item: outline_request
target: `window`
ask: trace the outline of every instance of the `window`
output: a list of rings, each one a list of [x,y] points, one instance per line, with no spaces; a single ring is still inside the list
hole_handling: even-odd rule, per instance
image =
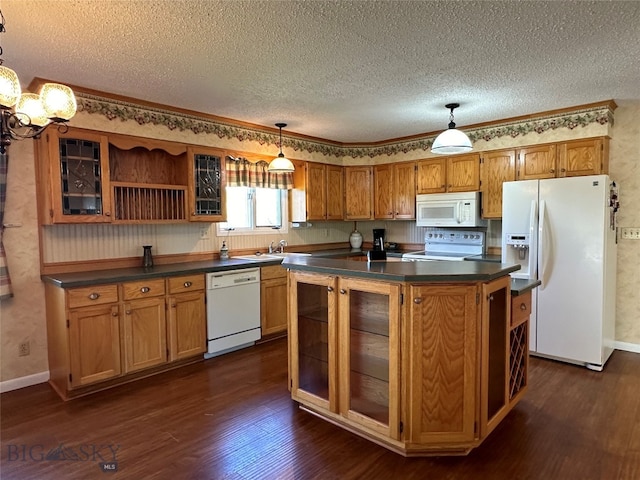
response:
[[[232,235],[253,234],[257,233],[266,234],[270,233],[279,234],[287,232],[286,204],[286,190],[267,188],[237,187],[226,187],[226,203],[227,221],[217,224],[218,235]]]

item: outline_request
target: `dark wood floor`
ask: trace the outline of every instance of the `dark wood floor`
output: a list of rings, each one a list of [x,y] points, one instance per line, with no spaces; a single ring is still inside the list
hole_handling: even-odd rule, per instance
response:
[[[531,359],[530,389],[526,397],[480,447],[464,457],[406,459],[297,409],[286,389],[287,365],[285,340],[277,340],[64,404],[45,383],[1,395],[1,479],[12,479],[282,479],[542,479],[583,480],[640,479],[640,355],[616,351],[602,373],[541,359]],[[103,473],[99,464],[116,460],[118,472]]]

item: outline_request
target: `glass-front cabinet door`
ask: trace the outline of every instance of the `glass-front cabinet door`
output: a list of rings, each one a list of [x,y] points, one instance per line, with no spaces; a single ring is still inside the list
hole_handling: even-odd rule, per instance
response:
[[[332,411],[337,413],[336,376],[336,335],[335,278],[327,275],[309,274],[302,272],[292,272],[290,279],[290,325],[289,338],[292,397],[296,400]]]
[[[52,130],[46,134],[48,153],[51,190],[51,206],[49,213],[51,223],[76,223],[111,222],[111,214],[108,141],[106,136],[87,132],[71,130],[65,134]]]
[[[340,278],[338,287],[339,291],[339,402],[340,414],[374,431],[399,440],[400,434],[399,395],[400,362],[399,356],[400,286],[386,283],[380,283],[351,278]]]
[[[190,166],[189,185],[190,207],[190,221],[218,222],[226,220],[225,201],[225,154],[223,150],[200,147],[189,147]]]

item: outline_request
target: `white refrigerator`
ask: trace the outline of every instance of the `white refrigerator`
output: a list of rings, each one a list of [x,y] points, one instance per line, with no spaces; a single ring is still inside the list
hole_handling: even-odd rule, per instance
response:
[[[594,370],[601,370],[614,349],[615,319],[616,261],[617,246],[616,241],[615,209],[611,206],[616,204],[615,186],[607,175],[589,176],[507,182],[503,184],[502,263],[521,263],[522,269],[511,274],[515,278],[538,278],[542,283],[533,293],[530,338],[530,353],[586,366]]]

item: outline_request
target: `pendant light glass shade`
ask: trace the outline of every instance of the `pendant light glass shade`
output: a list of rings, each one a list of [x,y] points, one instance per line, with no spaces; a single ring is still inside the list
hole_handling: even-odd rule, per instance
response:
[[[21,94],[21,86],[17,74],[11,69],[4,66],[0,66],[0,105],[7,108],[10,108],[14,106],[18,100]]]
[[[282,152],[282,128],[287,125],[283,123],[278,123],[274,125],[280,128],[280,152],[276,158],[271,161],[268,167],[268,171],[272,173],[285,173],[294,172],[295,168],[293,164],[290,160],[286,158]]]
[[[432,145],[431,152],[438,154],[452,154],[463,153],[471,151],[473,147],[471,141],[465,133],[455,128],[455,124],[453,121],[453,110],[459,106],[459,104],[447,104],[446,107],[451,110],[450,117],[450,122],[448,126],[448,129],[439,134]]]

